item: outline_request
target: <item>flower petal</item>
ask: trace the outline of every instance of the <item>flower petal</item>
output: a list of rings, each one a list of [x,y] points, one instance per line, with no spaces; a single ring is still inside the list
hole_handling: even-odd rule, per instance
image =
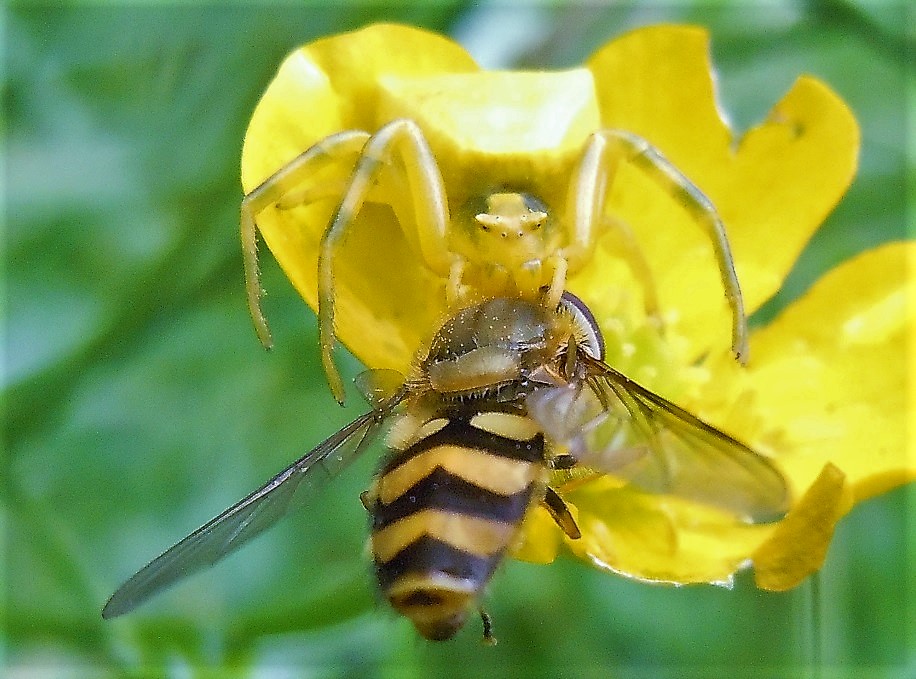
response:
[[[821,568],[837,521],[852,507],[852,499],[845,482],[845,474],[834,465],[828,463],[801,500],[775,528],[767,540],[753,555],[756,584],[760,587],[772,591],[785,591],[798,585],[807,577]]]
[[[596,81],[603,125],[643,135],[710,197],[725,222],[749,314],[776,292],[806,242],[844,193],[855,171],[859,139],[858,127],[851,112],[829,88],[811,77],[801,77],[761,125],[749,131],[734,149],[732,135],[717,108],[706,30],[692,27],[660,26],[630,32],[599,50],[587,63]],[[712,347],[728,346],[728,313],[709,239],[672,199],[631,168],[623,167],[612,185],[609,208],[614,216],[624,220],[636,233],[654,277],[664,317],[677,333],[690,339],[694,358]],[[608,254],[600,252],[591,266],[601,268]]]
[[[643,580],[677,584],[700,583],[728,584],[732,575],[748,561],[749,557],[773,530],[773,525],[751,525],[739,522],[728,513],[672,497],[645,494],[630,487],[620,487],[607,476],[563,496],[578,509],[578,522],[583,537],[566,541],[570,551],[596,567]]]
[[[459,45],[440,35],[410,27],[391,24],[376,24],[354,32],[337,35],[312,42],[289,55],[259,102],[247,131],[242,156],[242,181],[245,191],[249,192],[278,169],[328,134],[350,129],[374,130],[379,122],[375,117],[375,105],[378,95],[378,80],[381,75],[416,75],[474,71],[480,68]]]
[[[752,362],[745,371],[722,359],[709,368],[717,378],[716,391],[710,391],[700,411],[714,422],[730,422],[732,432],[775,458],[798,496],[806,491],[829,461],[842,471],[856,503],[916,478],[912,436],[907,440],[908,423],[916,416],[914,400],[907,398],[906,342],[916,326],[916,284],[907,274],[907,259],[916,258],[916,243],[891,243],[862,254],[830,272],[768,326],[752,335]]]
[[[551,563],[556,558],[561,544],[562,534],[557,525],[548,512],[541,506],[536,506],[528,513],[519,534],[517,542],[513,547],[511,553],[514,558],[532,563],[543,564]],[[567,505],[571,511],[575,510],[573,506]],[[578,516],[576,511],[573,516]]]

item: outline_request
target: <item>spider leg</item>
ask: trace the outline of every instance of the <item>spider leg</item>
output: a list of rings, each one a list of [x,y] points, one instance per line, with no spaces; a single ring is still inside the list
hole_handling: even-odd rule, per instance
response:
[[[656,287],[648,262],[642,249],[640,248],[632,229],[628,223],[621,219],[613,217],[605,217],[602,227],[608,235],[612,235],[614,239],[613,247],[615,252],[620,254],[634,276],[643,293],[644,305],[646,313],[654,318],[659,316],[659,307]]]
[[[724,289],[732,314],[732,350],[738,360],[745,364],[748,355],[747,324],[742,295],[724,225],[710,199],[658,150],[642,137],[618,130],[602,130],[592,134],[587,143],[573,185],[574,193],[571,197],[570,245],[563,251],[571,267],[576,259],[589,251],[595,239],[594,229],[601,213],[608,183],[612,181],[620,161],[630,162],[642,170],[681,205],[704,228],[712,243]]]
[[[356,155],[365,144],[370,134],[360,131],[345,131],[325,138],[314,145],[285,165],[243,198],[240,210],[241,235],[248,306],[259,341],[268,349],[272,344],[270,331],[260,303],[262,293],[257,248],[257,234],[256,217],[263,210],[273,205],[287,207],[299,203],[310,202],[326,196],[338,187],[300,187],[303,181],[330,164],[339,162],[348,155]]]
[[[334,284],[333,261],[345,234],[383,171],[403,172],[412,209],[416,237],[421,256],[429,268],[443,277],[460,278],[460,269],[456,269],[455,256],[450,253],[447,245],[448,209],[443,181],[434,157],[419,127],[413,121],[402,119],[386,124],[366,141],[349,181],[347,188],[321,241],[318,266],[319,333],[322,362],[331,391],[340,404],[344,401],[343,383],[332,356],[335,342],[334,319]],[[394,165],[395,160],[400,161],[401,168]]]

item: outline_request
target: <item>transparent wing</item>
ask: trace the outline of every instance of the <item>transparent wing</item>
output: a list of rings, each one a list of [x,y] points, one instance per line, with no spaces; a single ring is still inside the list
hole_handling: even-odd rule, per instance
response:
[[[788,508],[788,490],[784,477],[770,461],[744,444],[635,382],[597,359],[583,356],[589,376],[569,385],[542,389],[529,396],[527,403],[529,413],[542,427],[550,439],[566,448],[568,453],[585,466],[620,477],[647,491],[674,495],[726,509],[754,523],[778,520]]]
[[[373,410],[347,425],[274,477],[264,485],[180,541],[135,574],[114,593],[101,612],[104,619],[112,618],[129,612],[149,598],[177,581],[217,562],[272,526],[288,513],[293,496],[304,486],[313,486],[331,478],[336,471],[364,450],[378,429],[386,414],[381,410]],[[387,410],[395,404],[392,400]]]

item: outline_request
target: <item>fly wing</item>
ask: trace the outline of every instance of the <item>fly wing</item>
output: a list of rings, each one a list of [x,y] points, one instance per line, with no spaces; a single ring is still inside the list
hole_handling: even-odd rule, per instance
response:
[[[103,618],[112,618],[129,612],[155,594],[176,582],[219,561],[271,527],[288,513],[294,495],[304,486],[314,486],[331,478],[333,473],[362,452],[374,436],[382,419],[381,411],[373,410],[350,423],[278,474],[261,487],[220,514],[170,548],[131,577],[113,594],[102,611]]]
[[[756,523],[778,520],[788,508],[789,498],[785,479],[771,461],[744,444],[628,378],[604,363],[590,357],[582,357],[588,369],[588,378],[568,385],[540,389],[528,397],[528,413],[541,425],[549,439],[562,446],[578,462],[593,469],[619,477],[646,491],[679,496],[728,510],[749,521]]]

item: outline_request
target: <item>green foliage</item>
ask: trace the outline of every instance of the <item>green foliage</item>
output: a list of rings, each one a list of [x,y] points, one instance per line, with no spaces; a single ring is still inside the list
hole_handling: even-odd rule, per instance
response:
[[[758,591],[743,577],[732,591],[711,587],[663,589],[612,577],[566,559],[546,568],[510,562],[497,577],[487,601],[500,645],[482,649],[473,623],[451,644],[428,645],[377,601],[364,548],[365,518],[357,497],[372,472],[373,460],[361,460],[309,506],[240,554],[122,619],[103,623],[98,612],[111,591],[146,560],[240,497],[353,416],[333,405],[319,370],[314,319],[273,265],[266,266],[267,308],[278,342],[271,355],[260,351],[246,315],[237,235],[238,159],[248,115],[285,52],[318,36],[385,18],[468,36],[485,29],[494,36],[522,25],[515,62],[548,66],[570,66],[622,29],[658,21],[699,22],[711,27],[723,101],[740,130],[761,117],[802,71],[820,75],[850,103],[863,125],[862,170],[853,189],[809,247],[782,294],[754,320],[765,318],[805,289],[822,271],[868,246],[904,235],[906,74],[906,8],[890,4],[785,4],[652,7],[633,2],[602,8],[537,5],[485,9],[441,4],[396,10],[367,6],[109,7],[23,6],[8,10],[5,29],[6,319],[4,520],[6,664],[55,676],[268,675],[282,669],[292,676],[608,676],[608,669],[618,676],[788,676],[821,664],[824,677],[868,668],[873,676],[902,676],[915,629],[902,624],[914,593],[906,488],[860,507],[842,523],[823,575],[799,591],[779,596]],[[482,42],[498,59],[504,44]]]

